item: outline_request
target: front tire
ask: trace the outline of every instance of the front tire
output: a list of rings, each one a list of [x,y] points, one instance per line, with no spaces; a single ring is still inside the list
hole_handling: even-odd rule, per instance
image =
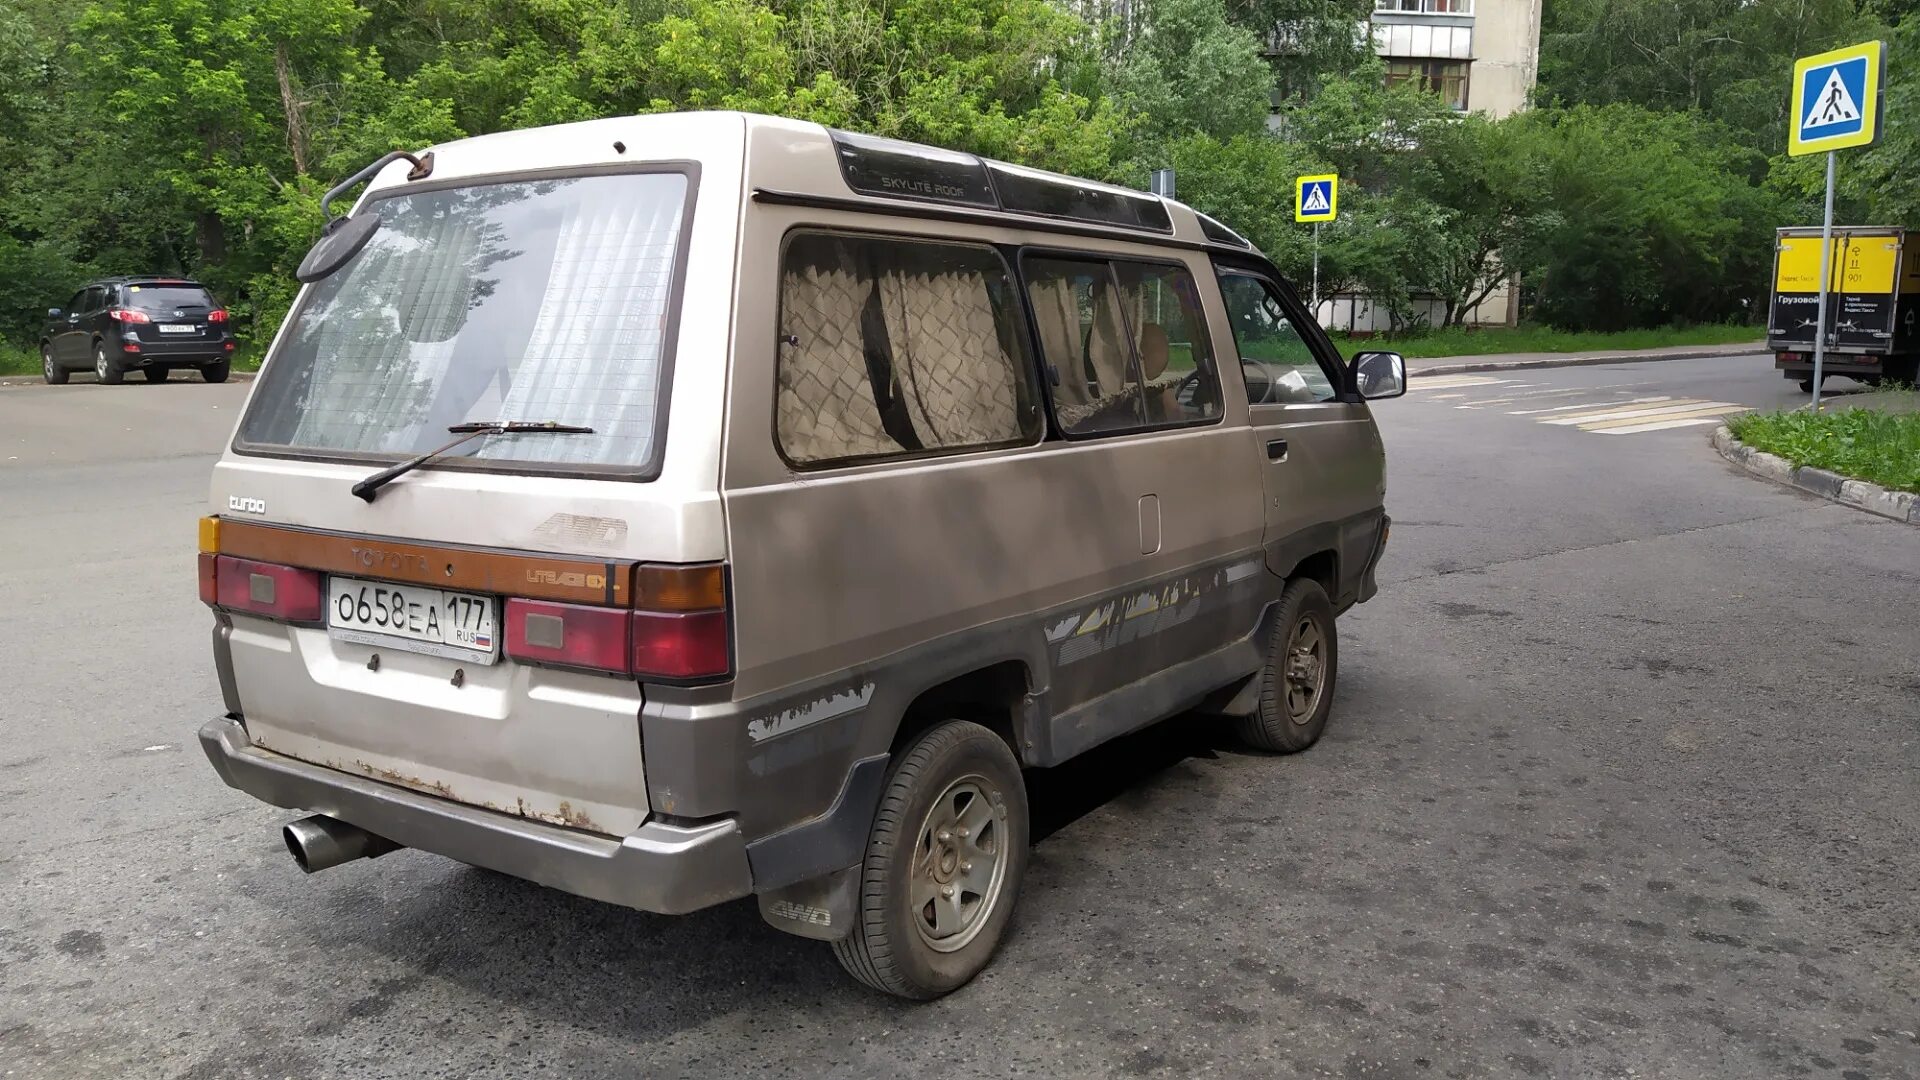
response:
[[[851,933],[833,945],[836,957],[849,974],[876,990],[917,1001],[939,997],[964,985],[987,965],[1007,931],[1028,857],[1029,808],[1019,764],[1001,737],[972,722],[948,721],[925,732],[897,754],[879,805],[861,868],[859,903]]]
[[[203,380],[209,383],[222,383],[228,380],[230,372],[230,360],[222,360],[200,368]]]
[[[62,385],[67,383],[69,379],[69,372],[55,361],[50,344],[43,344],[41,348],[43,364],[43,380],[50,385]]]
[[[124,373],[106,349],[103,343],[96,343],[94,353],[94,370],[98,383],[105,385],[120,385],[124,379]]]
[[[1255,712],[1238,721],[1238,733],[1245,742],[1256,749],[1278,753],[1295,753],[1311,747],[1325,731],[1337,682],[1337,641],[1333,608],[1322,586],[1308,578],[1295,578],[1285,588],[1269,633],[1267,662],[1259,675],[1261,692]]]

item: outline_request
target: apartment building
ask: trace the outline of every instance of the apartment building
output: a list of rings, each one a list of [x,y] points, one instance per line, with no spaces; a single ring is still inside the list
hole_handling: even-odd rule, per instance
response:
[[[1542,0],[1377,0],[1367,29],[1390,82],[1413,82],[1442,97],[1452,108],[1502,117],[1526,107],[1537,78]],[[1323,325],[1340,330],[1371,332],[1388,330],[1387,317],[1365,294],[1342,294],[1322,298],[1318,313]],[[1518,292],[1513,281],[1493,293],[1466,318],[1479,325],[1513,324],[1518,317]],[[1427,322],[1438,325],[1445,310],[1439,301],[1415,300]]]
[[[1524,107],[1536,81],[1542,0],[1376,0],[1370,27],[1376,53],[1385,63],[1389,82],[1417,81],[1440,95],[1456,109],[1505,116]]]

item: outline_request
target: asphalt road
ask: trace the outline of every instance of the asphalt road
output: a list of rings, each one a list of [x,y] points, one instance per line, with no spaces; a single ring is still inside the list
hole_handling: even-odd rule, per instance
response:
[[[276,830],[289,816],[221,786],[193,739],[219,705],[191,563],[208,471],[246,386],[0,388],[0,1076],[169,1078],[779,1076],[1920,1077],[1920,530],[1786,491],[1729,468],[1706,445],[1707,424],[1617,434],[1574,416],[1799,402],[1760,358],[1551,370],[1466,383],[1437,380],[1379,408],[1391,457],[1393,539],[1378,598],[1343,619],[1342,678],[1330,735],[1311,753],[1283,760],[1240,753],[1211,722],[1184,717],[1033,780],[1039,838],[1015,933],[988,974],[952,998],[916,1008],[875,997],[842,978],[824,947],[767,930],[747,903],[682,918],[650,918],[406,851],[306,878],[285,855]]]

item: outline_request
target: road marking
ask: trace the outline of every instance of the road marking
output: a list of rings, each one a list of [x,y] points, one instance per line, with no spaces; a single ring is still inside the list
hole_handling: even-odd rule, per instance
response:
[[[1748,411],[1746,407],[1727,403],[1712,403],[1678,411],[1668,411],[1623,419],[1585,422],[1578,425],[1582,430],[1591,431],[1601,430],[1613,432],[1626,433],[1642,430],[1658,430],[1654,425],[1675,420],[1722,416],[1731,413]]]
[[[1600,430],[1595,433],[1607,435],[1621,435],[1664,430],[1674,428],[1720,423],[1725,413],[1701,418],[1668,420],[1652,423]]]
[[[1576,412],[1544,419],[1538,422],[1549,425],[1567,426],[1676,413],[1692,409],[1722,406],[1731,408],[1738,407],[1730,403],[1709,401],[1697,399],[1683,399],[1660,405],[1646,405],[1623,409],[1616,407],[1585,412]]]
[[[1451,389],[1465,386],[1504,385],[1512,381],[1499,379],[1488,376],[1463,375],[1432,377],[1415,377],[1410,381],[1409,392]]]
[[[1562,412],[1573,410],[1595,408],[1594,404],[1590,402],[1560,406],[1549,408],[1512,411],[1508,415],[1522,416]],[[1622,400],[1609,403],[1606,407],[1611,408],[1629,405],[1656,402],[1665,402],[1673,400],[1670,396],[1652,396]]]

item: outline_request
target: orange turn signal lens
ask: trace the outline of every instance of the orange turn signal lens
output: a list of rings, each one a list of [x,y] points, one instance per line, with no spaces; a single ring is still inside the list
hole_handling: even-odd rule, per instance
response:
[[[199,519],[198,528],[198,550],[203,553],[217,553],[220,549],[221,518],[215,516],[206,516]]]
[[[640,610],[666,612],[684,612],[717,610],[726,607],[726,583],[723,565],[714,564],[694,566],[642,565],[636,569],[635,607]]]

